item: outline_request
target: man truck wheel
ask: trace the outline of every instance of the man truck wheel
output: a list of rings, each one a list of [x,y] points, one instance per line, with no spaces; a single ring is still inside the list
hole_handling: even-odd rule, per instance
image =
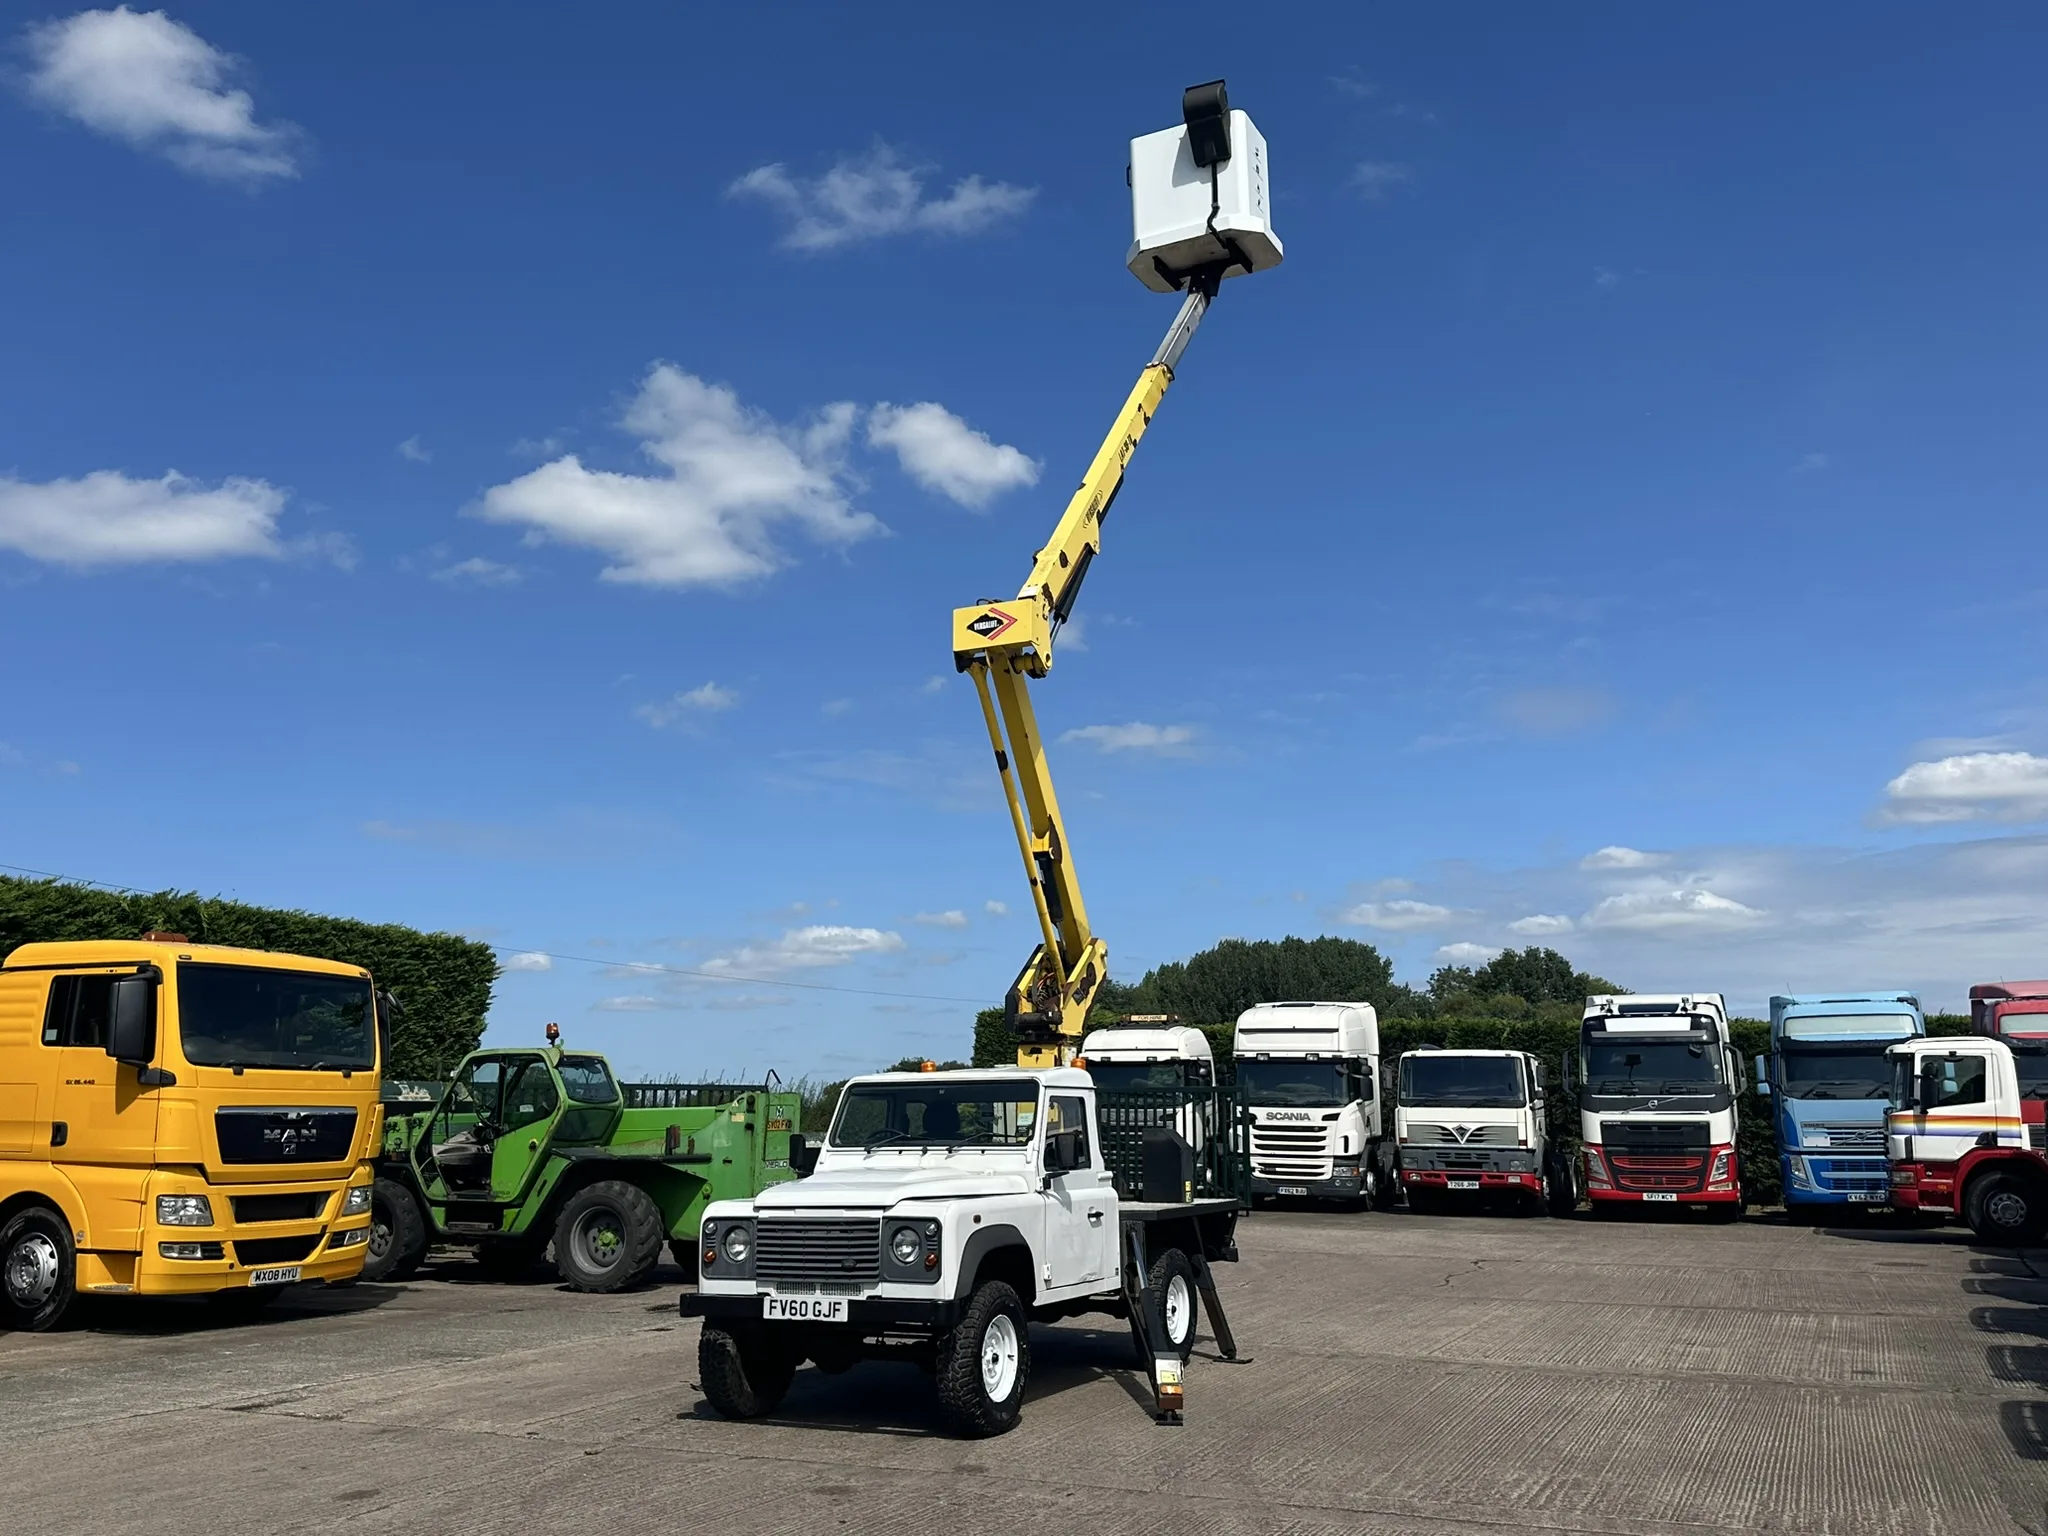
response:
[[[67,1222],[46,1207],[32,1206],[18,1212],[0,1227],[0,1325],[19,1331],[39,1332],[54,1328],[69,1309],[76,1295],[75,1251]]]
[[[372,1222],[361,1279],[373,1282],[409,1280],[416,1272],[427,1252],[428,1242],[423,1217],[409,1189],[392,1179],[377,1178],[372,1189]]]
[[[2048,1229],[2048,1203],[2041,1182],[2009,1173],[1990,1172],[1972,1181],[1964,1197],[1965,1216],[1971,1231],[1983,1241],[2020,1246],[2036,1243]]]
[[[1192,1265],[1182,1250],[1174,1248],[1163,1252],[1151,1266],[1147,1287],[1165,1331],[1167,1344],[1184,1364],[1192,1356],[1197,1335],[1197,1293]]]
[[[773,1411],[784,1400],[798,1363],[782,1342],[760,1327],[740,1324],[730,1328],[706,1322],[701,1330],[698,1355],[701,1387],[714,1410],[727,1419],[755,1418]]]
[[[964,1437],[982,1438],[1001,1434],[1016,1425],[1030,1368],[1028,1323],[1016,1290],[1002,1281],[988,1281],[975,1290],[957,1326],[938,1342],[936,1380],[940,1410],[951,1430]]]
[[[563,1208],[555,1229],[556,1263],[562,1280],[576,1290],[595,1293],[616,1292],[642,1282],[658,1260],[664,1236],[664,1222],[655,1200],[638,1186],[615,1179],[594,1183],[572,1197]]]

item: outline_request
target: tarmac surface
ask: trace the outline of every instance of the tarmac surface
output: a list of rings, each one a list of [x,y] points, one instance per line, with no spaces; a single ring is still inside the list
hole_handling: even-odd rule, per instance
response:
[[[544,1269],[522,1283],[486,1283],[455,1258],[408,1285],[292,1293],[256,1319],[227,1320],[201,1303],[100,1303],[51,1336],[0,1335],[4,1529],[22,1532],[631,1532],[972,1533],[1021,1531],[1498,1536],[1503,1532],[2048,1533],[2048,1253],[1977,1248],[1965,1233],[1864,1222],[1816,1230],[1758,1217],[1734,1226],[1301,1211],[1260,1212],[1240,1228],[1244,1262],[1217,1271],[1246,1365],[1216,1363],[1207,1336],[1188,1372],[1186,1426],[1155,1427],[1123,1324],[1038,1328],[1024,1422],[1005,1438],[967,1443],[938,1435],[927,1380],[907,1365],[865,1365],[834,1378],[807,1367],[772,1420],[724,1423],[696,1389],[695,1325],[676,1316],[677,1273],[631,1295],[592,1298],[560,1290]]]

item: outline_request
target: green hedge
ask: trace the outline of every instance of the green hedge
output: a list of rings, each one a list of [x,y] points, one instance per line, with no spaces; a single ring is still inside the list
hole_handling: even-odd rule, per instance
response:
[[[480,1039],[498,967],[490,946],[454,935],[287,910],[269,909],[185,892],[121,893],[61,882],[0,876],[0,957],[29,942],[133,938],[152,929],[183,933],[193,941],[307,955],[365,967],[405,1008],[395,1030],[389,1074],[400,1078],[444,1079]]]

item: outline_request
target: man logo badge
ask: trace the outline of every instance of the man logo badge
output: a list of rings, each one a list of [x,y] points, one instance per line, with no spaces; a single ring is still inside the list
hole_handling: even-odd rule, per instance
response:
[[[317,1139],[317,1129],[305,1112],[289,1111],[273,1115],[273,1123],[263,1128],[261,1135],[265,1147],[274,1149],[280,1158],[289,1159],[311,1150]]]

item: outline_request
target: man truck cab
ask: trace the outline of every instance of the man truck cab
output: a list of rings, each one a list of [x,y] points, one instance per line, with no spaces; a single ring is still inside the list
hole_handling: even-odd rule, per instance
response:
[[[1395,1122],[1399,1177],[1410,1208],[1419,1213],[1443,1208],[1447,1203],[1508,1196],[1528,1213],[1570,1214],[1578,1203],[1575,1169],[1550,1136],[1542,1064],[1529,1053],[1498,1049],[1447,1049],[1428,1045],[1400,1056]]]
[[[1890,1045],[1926,1034],[1918,998],[1906,992],[1774,996],[1771,1000],[1771,1051],[1755,1059],[1758,1092],[1770,1098],[1786,1211],[1794,1220],[1810,1219],[1847,1204],[1885,1204],[1890,1197],[1885,1158],[1885,1119],[1892,1070],[1885,1054]]]
[[[1378,1086],[1380,1052],[1377,1015],[1368,1004],[1335,1002],[1283,1002],[1257,1005],[1238,1016],[1233,1051],[1239,1094],[1250,1114],[1251,1191],[1258,1199],[1285,1196],[1387,1205],[1396,1187],[1392,1144],[1387,1138]]]
[[[2019,1245],[2036,1244],[2048,1231],[2048,1042],[2040,1038],[1969,1036],[1915,1039],[1892,1046],[1888,1053],[1893,1068],[1887,1138],[1893,1203],[1901,1209],[1960,1219],[1986,1242]]]
[[[1685,1205],[1734,1219],[1742,1209],[1735,1098],[1739,1075],[1721,994],[1595,995],[1586,999],[1576,1060],[1569,1075],[1579,1088],[1586,1191],[1595,1213],[1615,1213],[1639,1205]]]

